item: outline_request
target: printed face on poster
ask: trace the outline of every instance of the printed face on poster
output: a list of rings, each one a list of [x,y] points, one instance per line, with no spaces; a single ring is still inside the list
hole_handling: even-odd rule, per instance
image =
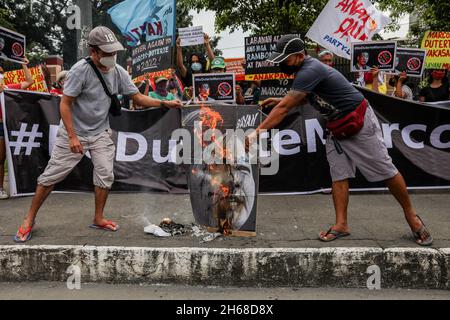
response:
[[[415,77],[421,77],[425,66],[426,50],[421,49],[401,48],[397,48],[395,63],[395,75],[405,71],[408,76]]]
[[[194,102],[199,103],[206,103],[223,102],[227,101],[232,102],[236,100],[235,83],[235,75],[232,73],[215,73],[210,74],[193,74],[193,92],[195,93]]]
[[[0,59],[7,60],[19,63],[23,63],[23,59],[25,56],[26,41],[26,37],[23,35],[2,27],[0,27]]]
[[[389,71],[393,72],[395,68],[395,61],[397,45],[396,41],[376,41],[372,42],[356,42],[351,44],[351,72],[370,71],[371,68],[376,67],[381,71]]]

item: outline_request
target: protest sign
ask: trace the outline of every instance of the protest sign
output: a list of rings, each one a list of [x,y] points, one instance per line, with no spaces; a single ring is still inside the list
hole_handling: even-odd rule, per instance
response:
[[[282,73],[279,67],[271,62],[266,61],[270,55],[276,48],[276,44],[283,35],[272,36],[274,35],[268,35],[264,36],[254,36],[245,38],[245,57],[246,61],[245,72],[245,80],[249,81],[264,80],[270,80],[291,78],[294,77]],[[299,34],[294,34],[301,37]]]
[[[285,96],[291,88],[293,81],[292,79],[284,79],[280,80],[276,80],[262,81],[260,89],[261,89],[260,98],[261,101],[272,97],[276,97],[281,98]]]
[[[426,54],[426,50],[419,49],[405,48],[397,48],[396,58],[395,65],[395,75],[405,71],[408,76],[415,77],[421,77],[424,69],[425,63],[424,64]]]
[[[373,36],[384,28],[391,20],[376,9],[369,0],[330,0],[324,8],[306,35],[309,38],[339,56],[347,59],[351,59],[351,43],[371,40]]]
[[[191,46],[200,45],[204,44],[204,38],[203,27],[201,26],[196,26],[194,27],[180,28],[178,29],[180,40],[180,44],[182,47],[187,46]]]
[[[227,58],[225,59],[226,71],[229,73],[234,73],[235,75],[236,81],[244,81],[245,79],[245,67],[244,69],[245,59],[243,58]]]
[[[28,91],[43,92],[48,92],[47,85],[45,81],[45,77],[41,67],[39,66],[35,67],[29,68],[31,74],[34,82],[33,82],[32,86],[27,89]],[[4,85],[13,84],[17,84],[25,81],[25,75],[23,69],[18,70],[10,71],[4,73]]]
[[[194,102],[201,102],[205,103],[217,101],[223,102],[226,101],[236,101],[235,82],[235,78],[234,74],[230,73],[212,73],[210,74],[193,74],[193,91],[195,94]]]
[[[422,41],[421,48],[425,49],[427,52],[425,64],[425,68],[430,69],[445,69],[450,67],[450,32],[427,31]]]
[[[139,45],[142,38],[146,41],[150,41],[162,38],[168,36],[172,37],[173,43],[175,39],[176,9],[176,0],[126,0],[119,3],[108,10],[108,14],[110,15],[113,22],[121,32],[127,41],[128,45],[133,46]]]
[[[2,59],[20,63],[22,63],[25,56],[26,41],[26,37],[23,35],[2,27],[0,27],[0,58]]]
[[[172,45],[172,37],[166,37],[161,39],[150,41],[136,47],[132,51],[132,78],[134,79],[140,76],[147,74],[169,69],[171,67],[172,53],[171,47]]]
[[[396,41],[375,41],[373,42],[360,42],[351,44],[351,72],[369,71],[373,67],[378,67],[382,71],[394,71],[397,44]]]

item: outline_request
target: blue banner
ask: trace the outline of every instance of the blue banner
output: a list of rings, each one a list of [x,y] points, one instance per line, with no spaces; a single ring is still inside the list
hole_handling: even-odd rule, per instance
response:
[[[108,12],[114,24],[118,27],[130,46],[136,46],[144,36],[146,42],[169,36],[173,36],[173,44],[175,41],[176,15],[176,0],[126,0],[109,9]]]

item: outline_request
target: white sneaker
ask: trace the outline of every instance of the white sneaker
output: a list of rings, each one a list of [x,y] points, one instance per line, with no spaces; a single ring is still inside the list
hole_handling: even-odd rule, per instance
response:
[[[8,199],[9,197],[8,193],[4,190],[0,190],[0,200]]]

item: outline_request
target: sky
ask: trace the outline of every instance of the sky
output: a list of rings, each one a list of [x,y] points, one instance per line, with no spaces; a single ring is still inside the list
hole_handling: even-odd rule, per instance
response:
[[[241,29],[232,33],[228,31],[221,32],[219,35],[222,37],[218,44],[218,49],[222,50],[224,58],[235,58],[244,57],[245,50],[244,49],[244,37],[249,36],[251,33],[244,33]],[[203,31],[212,36],[216,35],[214,23],[215,19],[215,14],[211,11],[202,11],[198,14],[194,9],[190,13],[193,17],[193,26],[203,26]],[[409,16],[406,16],[399,21],[400,29],[395,32],[381,32],[381,36],[386,39],[397,37],[405,37],[408,31],[409,24],[408,23]],[[384,14],[389,15],[389,12]]]

